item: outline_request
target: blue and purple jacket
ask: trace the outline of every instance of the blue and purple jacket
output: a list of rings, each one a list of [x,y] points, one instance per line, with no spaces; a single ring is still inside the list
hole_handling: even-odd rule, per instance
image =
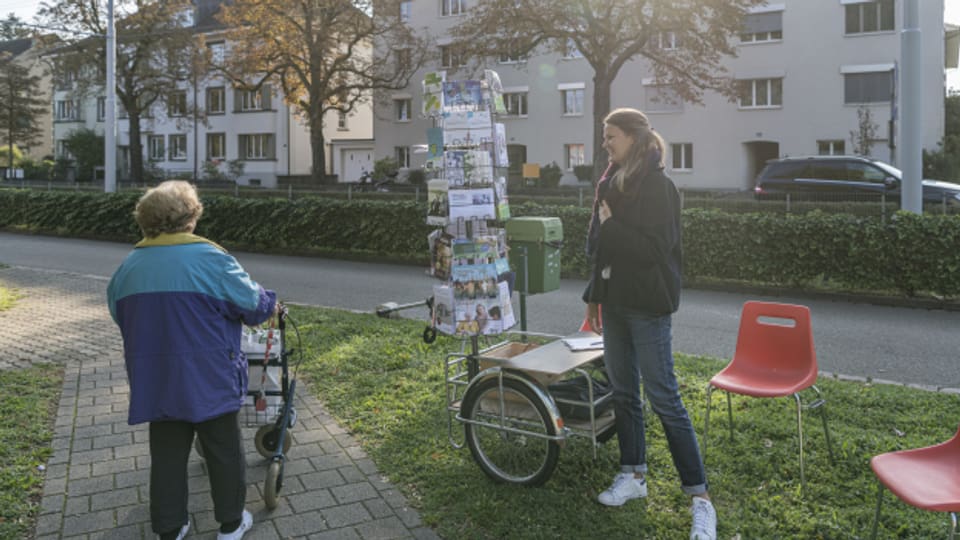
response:
[[[169,420],[197,423],[239,410],[247,391],[247,361],[240,349],[242,324],[253,325],[262,323],[272,315],[277,296],[254,282],[235,259],[215,243],[193,234],[164,234],[140,241],[112,277],[107,291],[110,314],[121,330],[126,368],[130,389],[129,424]]]

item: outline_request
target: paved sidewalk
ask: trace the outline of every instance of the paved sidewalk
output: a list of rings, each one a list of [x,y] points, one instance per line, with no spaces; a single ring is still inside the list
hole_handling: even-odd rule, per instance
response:
[[[54,452],[47,466],[42,503],[35,540],[152,539],[148,507],[149,454],[146,425],[126,425],[128,395],[119,332],[109,316],[105,301],[106,280],[99,277],[12,267],[0,269],[0,284],[20,291],[24,297],[0,319],[0,369],[20,368],[37,362],[55,362],[65,365],[65,375],[52,444]],[[293,443],[285,464],[280,505],[270,513],[261,499],[267,462],[253,448],[253,428],[245,429],[248,471],[248,509],[254,514],[254,526],[244,539],[434,539],[438,537],[407,504],[401,493],[382,477],[356,441],[335,422],[314,398],[301,391],[295,402],[299,423],[292,429]],[[189,467],[191,486],[190,506],[192,527],[188,538],[215,539],[216,528],[203,461],[193,455]]]

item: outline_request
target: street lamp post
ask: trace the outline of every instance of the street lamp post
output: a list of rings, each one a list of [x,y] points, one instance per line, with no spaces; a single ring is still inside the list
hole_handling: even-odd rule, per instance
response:
[[[106,58],[105,141],[105,164],[104,192],[112,193],[117,191],[117,179],[116,138],[117,132],[116,113],[116,37],[114,19],[114,0],[108,0],[107,9]]]

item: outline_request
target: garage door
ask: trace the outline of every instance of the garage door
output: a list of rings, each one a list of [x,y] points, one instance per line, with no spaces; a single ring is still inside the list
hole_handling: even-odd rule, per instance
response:
[[[338,179],[342,182],[354,182],[359,181],[365,171],[372,172],[374,167],[373,153],[373,149],[342,149],[342,173]]]

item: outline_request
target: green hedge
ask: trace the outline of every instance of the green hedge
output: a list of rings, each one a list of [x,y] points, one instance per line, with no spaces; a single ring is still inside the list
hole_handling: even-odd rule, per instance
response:
[[[829,214],[816,211],[805,214],[730,213],[696,208],[683,210],[686,279],[738,280],[784,287],[829,286],[852,290],[934,294],[947,297],[960,296],[960,216],[897,214],[886,221],[846,214]],[[329,254],[422,264],[428,259],[426,236],[433,228],[424,223],[425,203],[406,201],[348,201],[321,198],[285,199],[241,199],[225,196],[204,196],[205,213],[197,232],[232,248],[270,252]],[[137,195],[17,190],[0,190],[0,228],[134,242],[139,235],[131,216]],[[512,206],[514,216],[557,216],[565,227],[562,263],[564,277],[584,277],[588,271],[584,245],[590,210],[584,207],[525,204]]]

